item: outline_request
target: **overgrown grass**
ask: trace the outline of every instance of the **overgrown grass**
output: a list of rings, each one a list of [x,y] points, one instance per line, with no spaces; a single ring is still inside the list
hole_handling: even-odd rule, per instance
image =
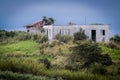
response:
[[[104,76],[96,74],[89,73],[82,71],[76,71],[62,70],[47,70],[45,73],[45,75],[53,77],[61,77],[66,80],[109,80],[109,77]]]
[[[39,73],[39,75],[43,73],[45,70],[44,64],[37,62],[39,61],[29,59],[19,58],[3,58],[1,59],[0,60],[0,70],[4,71],[8,71],[6,70],[10,71],[24,73],[26,73],[38,75]]]
[[[28,53],[32,53],[36,51],[37,49],[38,51],[38,46],[37,48],[38,45],[39,44],[34,41],[27,40],[29,41],[23,41],[15,43],[9,44],[0,44],[0,54],[7,53],[14,53],[12,52],[16,53],[14,52]]]
[[[57,80],[59,77],[59,80],[61,80],[61,78],[65,79],[66,80],[110,80],[114,79],[115,80],[119,80],[119,76],[118,78],[119,75],[117,75],[117,78],[114,77],[116,74],[113,76],[106,75],[106,76],[101,75],[97,74],[94,74],[82,71],[73,71],[61,69],[45,69],[44,64],[43,66],[40,62],[39,64],[36,60],[27,59],[19,58],[6,58],[8,59],[3,58],[5,59],[0,59],[0,70],[5,71],[19,72],[20,73],[27,74],[40,75],[50,77],[54,79],[55,78]],[[19,77],[20,77],[20,75],[11,73],[4,73],[6,74],[0,74],[1,75],[2,75],[2,77],[0,76],[1,78],[6,79],[10,78],[10,80],[15,80]],[[18,80],[25,80],[26,78],[26,76],[21,76],[21,78]],[[29,77],[32,79],[32,76],[28,76],[27,77],[28,79],[26,80],[29,80]],[[45,80],[49,80],[48,78],[44,78],[46,79],[42,79]],[[35,78],[34,80],[40,80],[36,78]],[[3,76],[4,76],[6,77],[3,78]]]
[[[1,71],[0,72],[0,80],[56,80],[55,78],[53,78],[42,76],[34,76],[30,74],[25,74],[15,73],[8,71],[3,71],[5,72]],[[57,79],[57,80],[62,80],[62,78],[61,78]]]
[[[23,73],[23,74],[27,74],[40,75],[49,77],[54,78],[58,78],[60,77],[66,80],[108,80],[105,76],[90,74],[92,73],[85,73],[83,70],[82,72],[78,71],[75,72],[75,71],[66,70],[62,69],[56,69],[58,70],[53,69],[52,71],[52,69],[48,69],[48,70],[45,68],[43,64],[39,63],[35,60],[28,59],[18,58],[6,58],[8,59],[2,58],[4,59],[0,59],[0,70],[3,71],[9,71]],[[16,78],[17,78],[17,76],[15,77],[16,74],[14,74],[13,77]],[[9,75],[5,77],[9,77],[12,75],[7,74]],[[37,80],[36,78],[35,80]]]
[[[93,74],[89,72],[89,73],[84,70],[78,71],[73,71],[67,70],[64,68],[64,64],[66,63],[67,56],[68,58],[71,53],[72,53],[69,49],[70,47],[76,45],[72,43],[70,44],[64,44],[52,46],[48,46],[43,48],[44,52],[42,53],[39,51],[41,50],[38,46],[45,43],[43,43],[39,44],[34,41],[26,40],[28,41],[21,41],[16,43],[8,44],[0,44],[0,55],[3,54],[1,58],[0,59],[0,70],[5,71],[9,71],[23,73],[23,74],[13,73],[10,72],[10,75],[8,74],[9,72],[2,72],[2,75],[7,75],[7,74],[9,75],[5,77],[7,78],[1,78],[0,76],[0,80],[17,80],[18,77],[24,78],[18,80],[29,80],[30,77],[30,80],[61,80],[65,79],[66,80],[120,80],[119,73],[120,69],[120,65],[118,65],[120,61],[120,50],[118,49],[112,49],[107,47],[103,45],[100,45],[101,48],[103,53],[107,53],[111,56],[113,60],[117,61],[114,65],[107,67],[107,74],[103,75],[97,74]],[[44,65],[38,62],[38,59],[43,59],[46,58],[51,62],[53,68],[55,64],[56,66],[57,64],[56,68],[46,69]],[[26,76],[22,75],[27,73],[28,74],[30,74],[44,76],[48,76],[46,77],[40,77],[40,79],[38,77],[38,76],[34,78],[34,76],[30,75],[24,75]],[[12,77],[12,79],[8,79],[8,77]],[[25,78],[27,77],[28,79]]]
[[[103,45],[100,45],[101,50],[102,48],[102,53],[108,53],[111,57],[113,60],[120,60],[120,49],[112,49],[107,47]],[[120,45],[119,43],[118,46]]]

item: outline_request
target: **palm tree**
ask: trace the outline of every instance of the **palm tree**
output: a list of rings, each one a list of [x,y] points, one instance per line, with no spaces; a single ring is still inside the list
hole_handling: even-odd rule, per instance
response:
[[[54,24],[55,20],[52,18],[48,18],[45,16],[44,15],[42,20],[44,23],[44,25],[49,25]]]
[[[42,20],[44,23],[45,26],[48,22],[48,20],[46,16],[41,17],[44,18]]]
[[[52,18],[48,18],[48,19],[50,22],[50,24],[54,24],[55,20]]]

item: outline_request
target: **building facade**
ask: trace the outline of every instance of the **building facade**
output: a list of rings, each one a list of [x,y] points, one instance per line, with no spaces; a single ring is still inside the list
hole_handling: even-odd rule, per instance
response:
[[[74,34],[75,33],[79,31],[81,27],[83,30],[84,30],[86,35],[87,35],[88,39],[90,39],[97,42],[103,42],[101,41],[108,42],[109,42],[110,35],[110,31],[109,29],[110,25],[100,24],[96,24],[92,25],[94,24],[80,25],[73,25],[75,24],[67,25],[44,25],[44,22],[43,21],[39,21],[32,24],[24,26],[27,28],[27,32],[37,33],[41,33],[40,30],[41,28],[45,28],[44,29],[45,32],[44,32],[48,37],[49,40],[54,40],[54,39],[57,34],[64,35],[68,35],[73,36]]]
[[[74,34],[75,33],[79,31],[81,27],[85,32],[85,34],[89,37],[87,38],[97,42],[103,42],[101,41],[108,42],[109,42],[110,34],[109,25],[67,25],[63,26],[62,24],[62,26],[58,25],[59,26],[53,25],[46,25],[48,26],[43,26],[44,30],[45,28],[45,33],[48,37],[49,40],[54,40],[55,36],[58,34],[64,35],[68,35],[73,36]]]

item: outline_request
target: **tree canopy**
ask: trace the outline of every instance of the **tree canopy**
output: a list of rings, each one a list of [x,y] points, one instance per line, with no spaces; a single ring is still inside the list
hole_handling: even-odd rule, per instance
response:
[[[47,18],[47,16],[43,16],[42,22],[43,20],[44,24],[45,25],[49,25],[54,24],[55,20],[51,17]]]
[[[116,35],[110,39],[116,42],[119,42],[120,44],[120,36],[118,34]]]
[[[102,54],[101,48],[99,48],[98,43],[96,43],[92,41],[88,41],[84,40],[86,41],[78,41],[76,42],[76,46],[71,47],[70,50],[73,52],[71,56],[69,57],[68,61],[69,65],[68,63],[67,68],[71,69],[72,70],[77,70],[85,68],[88,68],[91,64],[98,63],[102,64],[103,65],[108,66],[112,64],[112,60],[110,56],[107,54]]]

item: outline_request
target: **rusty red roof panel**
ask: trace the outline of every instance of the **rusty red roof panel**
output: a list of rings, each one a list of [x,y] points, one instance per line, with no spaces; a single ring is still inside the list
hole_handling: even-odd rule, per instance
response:
[[[39,21],[37,22],[36,22],[32,24],[26,26],[26,28],[37,27],[42,27],[43,25],[43,21]]]

